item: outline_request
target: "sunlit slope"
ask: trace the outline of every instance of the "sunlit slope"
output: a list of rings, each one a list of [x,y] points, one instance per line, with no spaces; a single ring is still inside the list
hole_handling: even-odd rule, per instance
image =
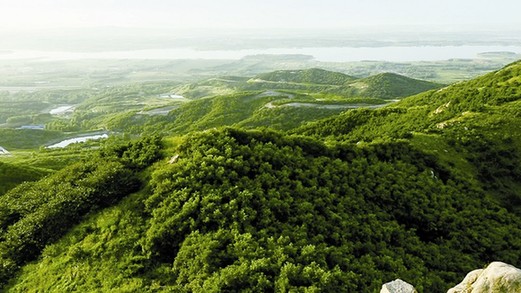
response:
[[[470,81],[458,83],[435,91],[431,91],[405,99],[388,107],[374,111],[359,110],[346,112],[339,116],[330,118],[305,127],[299,132],[311,134],[315,131],[315,135],[332,135],[336,136],[350,134],[350,139],[369,139],[374,138],[381,134],[390,135],[415,131],[427,133],[441,133],[453,128],[457,129],[465,123],[478,123],[481,119],[498,119],[504,121],[516,122],[519,117],[516,113],[519,109],[519,101],[521,97],[521,63],[517,62],[500,70]],[[495,127],[499,131],[516,136],[517,131],[512,131],[516,123],[505,123],[503,127],[497,128],[497,123],[490,123],[486,120],[479,126],[487,128]],[[362,135],[366,127],[378,127],[373,131],[368,131],[366,136]],[[324,127],[327,123],[328,127]]]
[[[385,73],[379,74],[365,78],[357,78],[340,73],[317,69],[291,71],[290,70],[278,71],[259,75],[249,80],[250,84],[267,87],[270,85],[275,88],[283,88],[303,90],[315,90],[338,94],[347,97],[368,97],[382,99],[392,99],[401,98],[433,89],[440,88],[442,85],[426,81],[415,79],[392,73]]]
[[[442,87],[442,85],[431,82],[410,78],[405,76],[392,73],[384,73],[357,80],[349,85],[358,89],[361,96],[376,97],[384,99],[395,99],[409,96],[430,90]]]
[[[511,209],[518,209],[521,198],[519,181],[521,174],[519,165],[521,145],[521,88],[521,62],[516,62],[500,70],[467,82],[458,83],[436,91],[432,91],[405,99],[388,107],[372,111],[363,109],[346,112],[338,116],[304,126],[295,132],[297,133],[356,143],[386,139],[407,139],[429,152],[434,153],[451,164],[458,164],[460,156],[470,163],[473,167],[460,165],[468,174],[477,173],[484,187],[501,198],[505,198],[505,206]],[[511,201],[517,203],[512,206]]]
[[[22,166],[9,163],[5,163],[0,161],[0,195],[4,194],[8,190],[24,182],[34,181],[50,173],[46,170],[29,166]]]
[[[314,68],[310,69],[292,70],[279,70],[256,75],[250,78],[228,77],[213,78],[175,88],[177,92],[191,98],[198,98],[219,95],[224,95],[243,90],[289,90],[304,93],[327,93],[340,95],[344,97],[367,97],[383,99],[392,99],[404,97],[440,87],[442,85],[391,73],[384,73],[364,78],[359,78],[336,72]]]
[[[281,83],[313,84],[334,85],[343,85],[356,79],[356,78],[342,73],[329,71],[321,69],[313,68],[312,69],[298,70],[281,70],[257,75],[253,79],[270,82]]]

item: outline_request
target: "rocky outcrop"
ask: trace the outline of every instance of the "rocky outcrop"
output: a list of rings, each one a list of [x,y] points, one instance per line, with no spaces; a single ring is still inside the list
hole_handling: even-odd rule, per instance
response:
[[[521,292],[521,270],[513,266],[500,262],[492,262],[487,268],[475,270],[468,273],[462,282],[447,292],[448,293],[490,293],[488,292],[516,293]]]
[[[404,281],[400,279],[396,279],[395,281],[389,282],[383,285],[381,290],[380,293],[417,293],[417,292],[413,286]]]

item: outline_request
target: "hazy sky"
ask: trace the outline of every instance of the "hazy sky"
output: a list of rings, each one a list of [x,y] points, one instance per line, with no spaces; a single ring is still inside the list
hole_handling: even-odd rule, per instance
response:
[[[521,25],[521,0],[513,0],[349,0],[264,0],[260,1],[240,0],[0,0],[0,29],[9,30],[20,28],[27,29],[57,27],[82,27],[105,26],[144,27],[201,28],[345,28],[372,25],[441,25],[457,28],[467,25],[485,27],[499,25],[509,25],[515,28]]]

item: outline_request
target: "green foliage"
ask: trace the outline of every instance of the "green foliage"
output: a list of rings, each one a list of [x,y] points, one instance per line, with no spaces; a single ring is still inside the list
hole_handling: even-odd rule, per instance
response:
[[[52,176],[37,183],[23,184],[3,196],[1,204],[0,227],[0,257],[2,264],[0,273],[3,280],[7,280],[18,266],[37,257],[42,249],[49,243],[57,240],[74,224],[78,222],[84,214],[99,206],[107,206],[136,188],[136,182],[131,173],[125,169],[123,165],[115,162],[94,161],[79,163],[58,172]]]
[[[20,129],[4,129],[0,128],[1,146],[6,148],[10,150],[15,149],[36,149],[40,147],[53,141],[56,141],[63,138],[64,136],[61,132],[53,131],[42,130]]]
[[[242,128],[248,128],[248,129],[265,127],[277,130],[289,130],[301,126],[303,123],[320,119],[332,116],[345,110],[341,108],[335,109],[308,107],[294,107],[284,106],[282,107],[277,107],[269,109],[267,108],[262,108],[255,111],[251,117],[240,122],[236,125]]]
[[[409,132],[421,127],[423,123],[417,125],[414,120],[407,116],[408,109],[396,107],[388,107],[374,110],[365,108],[350,110],[339,115],[321,120],[314,123],[310,123],[299,128],[294,131],[296,133],[321,137],[325,137],[332,136],[339,140],[357,142],[363,140],[370,141],[378,137],[385,137],[400,138],[407,137]],[[384,127],[384,129],[378,129],[374,125]]]
[[[258,79],[264,81],[287,83],[316,84],[335,85],[343,85],[353,80],[357,78],[355,78],[342,73],[329,71],[321,69],[315,68],[310,69],[300,70],[282,70],[258,75],[253,79]]]
[[[88,291],[97,289],[150,291],[211,292],[239,290],[263,291],[351,291],[362,292],[378,290],[383,282],[399,277],[413,283],[421,292],[442,291],[454,284],[468,271],[491,260],[519,261],[521,230],[514,224],[520,219],[503,208],[473,181],[439,162],[436,156],[420,152],[404,141],[384,141],[359,147],[343,143],[328,147],[313,139],[270,132],[250,132],[227,129],[190,135],[175,151],[179,158],[172,164],[158,165],[150,181],[152,189],[129,202],[103,213],[73,230],[66,238],[44,250],[44,258],[23,270],[12,290],[53,288],[51,284],[60,284],[60,288]],[[74,273],[68,270],[72,267],[80,267]],[[74,274],[81,277],[68,280]]]
[[[15,151],[11,157],[4,158],[5,162],[24,168],[30,169],[32,168],[41,170],[52,173],[53,172],[64,168],[88,156],[94,152],[96,145],[92,145],[96,142],[88,142],[83,144],[77,144],[63,149],[59,148],[54,149],[40,148],[38,152],[33,150],[25,151]]]
[[[0,162],[0,183],[1,181],[0,190],[0,196],[10,189],[21,183],[25,182],[34,181],[39,179],[49,173],[41,169],[27,166],[23,167],[18,165],[7,163]]]
[[[22,269],[21,279],[13,288],[7,287],[5,291],[33,291],[62,292],[79,291],[83,292],[102,291],[143,292],[144,288],[148,286],[158,291],[158,287],[136,275],[150,269],[145,257],[140,254],[139,240],[146,226],[146,219],[143,212],[144,208],[142,204],[143,194],[137,193],[124,198],[118,205],[103,210],[86,217],[82,223],[76,226],[64,237],[56,243],[50,244],[43,250],[40,260],[46,264],[40,266],[39,262],[26,265]],[[59,273],[62,275],[58,278],[49,277]]]
[[[230,129],[193,136],[181,147],[178,162],[155,172],[152,182],[155,192],[146,202],[152,218],[145,240],[145,249],[156,261],[174,264],[172,274],[164,273],[163,278],[176,280],[170,285],[177,290],[206,291],[238,290],[255,287],[265,290],[347,290],[363,292],[377,290],[384,281],[401,276],[427,291],[436,291],[446,288],[468,270],[492,259],[518,260],[520,243],[510,233],[519,235],[521,231],[513,225],[517,219],[487,197],[479,187],[468,184],[466,180],[437,165],[435,158],[418,152],[405,143],[383,143],[360,149],[349,147],[328,148],[316,142],[266,133],[246,133]]]
[[[114,138],[105,141],[102,147],[101,152],[102,158],[110,158],[118,160],[128,168],[140,170],[145,168],[154,162],[160,159],[162,146],[161,137],[155,135],[153,136],[145,136],[138,140],[131,141],[121,140]]]
[[[358,80],[350,85],[360,89],[361,95],[371,97],[375,97],[383,99],[391,99],[405,97],[442,87],[442,85],[426,81],[414,79],[405,76],[392,73],[384,73],[372,76],[367,78]]]
[[[74,225],[78,223],[87,213],[113,204],[130,193],[137,190],[140,185],[135,170],[143,169],[159,158],[160,144],[160,139],[156,137],[150,137],[124,144],[106,146],[98,157],[92,156],[86,160],[74,164],[38,182],[21,184],[1,197],[0,206],[0,274],[3,285],[15,273],[19,266],[29,261],[35,260],[45,246],[57,240]]]

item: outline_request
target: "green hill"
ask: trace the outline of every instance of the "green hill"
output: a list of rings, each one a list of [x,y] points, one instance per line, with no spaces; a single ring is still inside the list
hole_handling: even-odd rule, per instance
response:
[[[15,165],[8,163],[0,162],[0,195],[4,194],[8,190],[24,182],[35,181],[48,174],[49,172],[45,170],[29,166],[21,166]]]
[[[434,153],[451,164],[458,164],[460,157],[472,163],[473,167],[460,165],[469,175],[477,174],[485,189],[505,200],[505,208],[519,210],[518,204],[510,205],[509,201],[521,202],[519,178],[521,173],[517,161],[521,153],[521,133],[518,127],[521,123],[521,62],[516,62],[500,70],[467,82],[458,83],[436,91],[432,91],[405,99],[388,107],[372,111],[363,109],[346,112],[338,116],[304,126],[295,133],[356,143],[369,142],[385,138],[396,139],[405,138],[422,148]],[[492,186],[489,181],[496,181]],[[484,159],[492,161],[485,163]]]
[[[244,77],[230,77],[228,76],[216,77],[179,86],[174,89],[175,93],[194,100],[204,98],[231,95],[247,91],[280,90],[290,90],[311,91],[313,92],[327,89],[332,86],[336,87],[336,84],[322,84],[321,81],[334,80],[333,76],[338,75],[342,75],[342,79],[346,78],[340,73],[316,69],[311,70],[283,71],[271,72],[259,75],[252,78]],[[294,81],[287,81],[284,79],[291,77]],[[291,74],[292,71],[296,75]]]
[[[138,118],[131,112],[127,115],[121,115],[117,119],[113,118],[107,124],[112,130],[136,133],[146,133],[159,132],[165,134],[184,134],[194,131],[200,131],[225,126],[238,126],[248,128],[266,127],[281,130],[296,128],[306,122],[317,120],[342,112],[349,104],[344,107],[322,108],[320,104],[311,104],[307,107],[287,106],[283,104],[291,101],[312,103],[317,101],[309,96],[304,100],[296,94],[272,91],[243,92],[234,94],[198,99],[185,103],[164,116],[153,117],[148,119]],[[282,105],[273,105],[278,102]],[[329,103],[335,104],[335,100]],[[358,103],[355,100],[352,104]],[[341,101],[347,103],[350,101]]]
[[[391,99],[405,97],[409,96],[430,90],[440,88],[442,87],[442,85],[426,81],[414,79],[405,76],[392,73],[383,73],[362,79],[360,79],[350,84],[350,86],[356,88],[361,96],[380,98],[385,99]]]
[[[238,127],[256,113],[254,105],[261,106],[278,97],[261,92],[199,100],[181,106],[198,105],[184,111],[174,111],[154,126],[158,129],[184,127],[187,133],[184,137],[146,138],[131,142],[109,142],[87,158],[36,183],[26,183],[0,196],[0,279],[6,292],[44,291],[213,292],[245,291],[256,292],[375,292],[387,281],[400,278],[415,285],[419,292],[442,292],[453,286],[469,271],[495,260],[511,263],[521,262],[521,169],[519,164],[521,155],[521,61],[477,79],[413,96],[381,109],[355,109],[285,132],[218,127],[228,123]]]
[[[352,141],[361,139],[369,141],[382,135],[391,136],[406,135],[406,133],[421,132],[428,134],[441,133],[478,123],[483,135],[491,134],[488,130],[493,129],[509,136],[517,136],[516,126],[519,115],[515,114],[519,107],[519,100],[521,96],[521,62],[516,62],[498,71],[488,74],[470,81],[458,83],[435,91],[431,91],[404,99],[388,107],[372,111],[362,109],[357,111],[348,111],[339,116],[305,126],[298,132],[303,134],[330,135],[337,139],[340,135]],[[498,127],[498,122],[490,123],[495,120],[503,121],[511,120],[502,127]],[[366,127],[371,127],[374,131],[365,132]]]
[[[312,69],[298,70],[281,70],[257,75],[252,79],[255,80],[278,83],[290,83],[309,84],[332,85],[343,85],[356,79],[356,78],[342,73],[329,71],[321,69],[313,68]]]
[[[238,91],[240,91],[244,88],[244,84],[250,79],[246,77],[224,76],[222,77],[218,77],[212,78],[189,84],[186,84],[175,88],[174,91],[175,93],[191,99],[197,99],[205,97],[209,97],[213,96],[234,94]]]
[[[291,71],[286,70],[267,73],[258,75],[249,81],[250,88],[256,87],[266,89],[269,87],[277,89],[281,89],[298,90],[310,92],[317,91],[341,95],[345,97],[366,97],[382,99],[392,99],[401,98],[442,87],[442,85],[426,81],[414,79],[404,76],[392,73],[385,73],[379,74],[365,78],[359,79],[340,73],[317,69]]]
[[[66,136],[64,134],[57,131],[40,130],[24,129],[6,129],[0,128],[0,135],[1,139],[0,141],[3,147],[11,150],[14,149],[35,149],[50,143],[54,141],[58,141]]]

